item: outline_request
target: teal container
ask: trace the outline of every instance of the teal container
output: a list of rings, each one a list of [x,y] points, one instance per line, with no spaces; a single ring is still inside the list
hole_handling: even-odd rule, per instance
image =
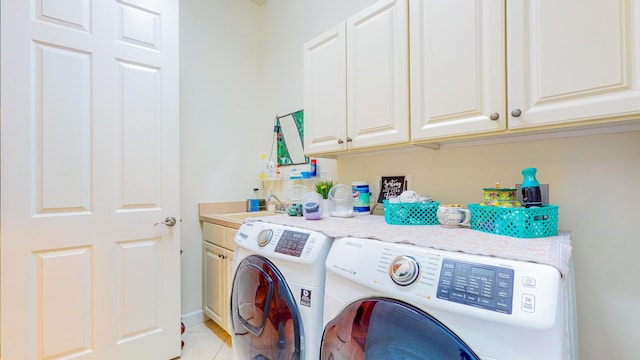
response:
[[[526,168],[522,170],[523,177],[524,176],[522,184],[522,188],[529,187],[535,187],[535,186],[539,187],[539,183],[537,179],[536,178],[537,169],[535,168]]]
[[[523,205],[528,208],[531,207],[538,207],[542,206],[542,199],[541,192],[538,180],[537,181],[536,176],[537,168],[526,168],[522,170],[523,177],[522,188],[521,190],[522,192]]]
[[[427,203],[391,203],[387,200],[384,200],[384,214],[386,223],[393,225],[438,225],[437,212],[440,203],[435,201]]]
[[[493,206],[486,206],[475,204],[468,204],[468,208],[471,213],[471,221],[470,225],[471,229],[489,233],[520,238],[533,238],[553,236],[557,235],[558,231],[559,206],[555,205],[550,205],[532,208],[509,208]]]

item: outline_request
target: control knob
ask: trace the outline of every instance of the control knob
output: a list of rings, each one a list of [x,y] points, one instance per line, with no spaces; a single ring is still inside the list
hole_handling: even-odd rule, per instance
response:
[[[257,238],[257,242],[260,247],[263,247],[267,245],[271,240],[273,235],[273,231],[270,229],[264,229],[258,234]]]
[[[407,255],[403,255],[395,258],[389,265],[388,272],[392,280],[397,284],[401,286],[407,286],[413,284],[418,278],[420,274],[420,268],[419,263],[412,257]]]

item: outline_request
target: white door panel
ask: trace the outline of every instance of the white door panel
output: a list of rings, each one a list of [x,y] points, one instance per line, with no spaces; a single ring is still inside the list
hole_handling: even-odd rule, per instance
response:
[[[108,1],[67,0],[2,2],[2,47],[1,232],[1,357],[7,359],[79,358],[84,359],[168,359],[180,355],[179,222],[173,227],[155,224],[171,216],[179,219],[178,16],[177,0]]]
[[[120,210],[129,209],[154,209],[161,207],[161,179],[162,159],[161,148],[160,87],[160,72],[156,69],[133,64],[119,62],[118,106],[119,112],[119,136],[118,153],[119,183],[122,184]]]
[[[32,164],[32,175],[31,182],[35,185],[33,189],[36,202],[35,214],[69,212],[73,213],[92,211],[91,194],[91,161],[90,152],[92,145],[90,134],[91,130],[91,60],[89,53],[37,43],[33,47],[35,60],[34,75],[35,87],[31,89],[34,113],[31,119],[33,130],[29,135],[29,142],[35,146],[30,163]],[[66,84],[65,91],[60,91],[60,84]]]
[[[89,246],[41,251],[33,252],[34,264],[33,269],[36,276],[34,280],[34,298],[41,302],[36,307],[35,315],[37,320],[35,327],[39,334],[46,334],[39,345],[42,358],[48,358],[67,353],[73,353],[77,354],[88,353],[93,346],[91,332],[94,323],[91,316],[92,310],[91,278],[92,258],[93,253]],[[11,354],[7,356],[3,354],[3,358],[11,358]],[[64,324],[64,331],[61,331],[61,324]],[[4,329],[3,333],[12,330]]]

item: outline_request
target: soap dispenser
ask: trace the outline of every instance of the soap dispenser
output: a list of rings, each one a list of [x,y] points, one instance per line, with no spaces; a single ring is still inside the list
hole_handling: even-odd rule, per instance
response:
[[[536,176],[537,168],[526,168],[522,170],[523,177],[524,175],[522,186],[522,195],[523,203],[525,207],[538,207],[542,206],[542,199],[540,186]]]

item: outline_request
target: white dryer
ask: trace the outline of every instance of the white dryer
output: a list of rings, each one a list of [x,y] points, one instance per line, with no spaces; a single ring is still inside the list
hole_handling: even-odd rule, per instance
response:
[[[552,266],[456,252],[449,252],[410,245],[355,238],[344,238],[335,240],[327,258],[327,278],[325,288],[324,331],[321,349],[321,360],[338,359],[493,360],[561,360],[577,358],[572,270],[564,277]]]
[[[256,221],[243,223],[235,238],[235,248],[233,266],[234,278],[232,287],[231,308],[233,349],[238,359],[264,360],[273,359],[302,360],[318,358],[322,329],[323,307],[325,276],[325,261],[333,239],[319,232],[286,226]]]

